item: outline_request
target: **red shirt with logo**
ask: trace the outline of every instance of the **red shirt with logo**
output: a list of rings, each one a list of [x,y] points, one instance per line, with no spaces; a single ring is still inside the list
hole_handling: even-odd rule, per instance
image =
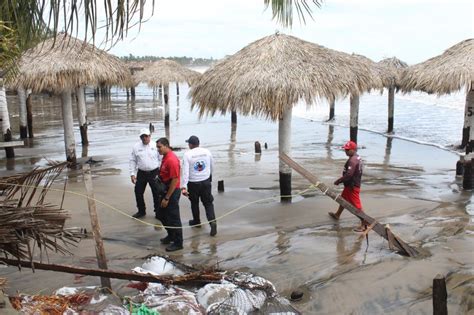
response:
[[[179,160],[173,151],[169,151],[163,158],[160,170],[160,177],[164,184],[169,184],[173,178],[177,178],[178,180],[176,186],[177,189],[181,188],[180,187],[180,162]]]

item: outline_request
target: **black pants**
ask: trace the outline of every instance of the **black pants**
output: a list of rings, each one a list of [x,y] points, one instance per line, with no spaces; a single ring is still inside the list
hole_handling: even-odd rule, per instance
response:
[[[158,173],[159,168],[151,171],[146,171],[138,170],[137,175],[137,180],[135,184],[135,189],[134,189],[138,211],[140,213],[146,213],[146,207],[144,199],[144,194],[147,183],[149,184],[152,191],[153,196],[154,208],[155,212],[159,210],[160,202],[161,198],[160,197],[157,189],[154,180]]]
[[[164,226],[169,226],[175,228],[166,228],[168,235],[173,242],[178,245],[182,246],[183,242],[182,225],[180,216],[179,201],[181,194],[180,188],[176,188],[172,195],[170,197],[167,208],[160,208],[158,212],[156,217],[161,221]]]
[[[210,222],[215,220],[215,215],[213,201],[214,199],[212,195],[212,184],[209,178],[203,181],[197,182],[188,182],[187,189],[189,193],[189,198],[191,202],[191,208],[194,222],[199,224],[200,220],[199,199],[203,204],[205,208],[207,220]]]

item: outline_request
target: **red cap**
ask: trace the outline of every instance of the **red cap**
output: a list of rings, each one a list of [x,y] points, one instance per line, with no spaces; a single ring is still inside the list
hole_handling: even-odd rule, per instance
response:
[[[342,148],[345,150],[355,150],[357,149],[357,145],[356,143],[352,141],[347,141],[349,142],[346,142]]]

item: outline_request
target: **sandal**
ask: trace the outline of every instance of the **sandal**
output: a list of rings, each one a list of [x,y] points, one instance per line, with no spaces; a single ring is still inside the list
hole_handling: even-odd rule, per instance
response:
[[[363,232],[367,229],[361,226],[358,227],[353,229],[354,232]]]
[[[339,217],[336,216],[335,213],[331,212],[328,212],[328,215],[335,220],[339,220]]]

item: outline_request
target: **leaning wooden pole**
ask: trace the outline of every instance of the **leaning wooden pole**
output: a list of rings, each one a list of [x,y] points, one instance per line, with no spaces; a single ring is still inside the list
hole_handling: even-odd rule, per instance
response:
[[[389,244],[393,245],[396,250],[400,253],[408,256],[415,257],[419,254],[418,251],[407,244],[397,236],[391,232],[389,228],[381,224],[374,219],[358,209],[341,197],[338,192],[330,188],[323,183],[319,182],[318,178],[305,169],[285,154],[280,153],[280,160],[284,162],[297,172],[300,174],[317,187],[326,195],[335,200],[339,204],[360,219],[366,221],[369,225],[373,226],[373,230],[378,234],[389,241]]]
[[[87,192],[89,213],[90,214],[92,230],[94,239],[96,244],[95,248],[98,261],[98,265],[100,269],[108,270],[106,257],[102,239],[100,230],[100,226],[97,214],[94,194],[93,190],[91,172],[89,164],[83,164],[83,172],[85,187]],[[111,285],[110,278],[104,277],[101,276],[101,283],[102,287],[106,287],[111,289]]]
[[[15,259],[0,258],[0,261],[8,265],[35,269],[36,270],[47,270],[51,271],[102,277],[134,281],[159,283],[168,284],[191,284],[196,283],[200,284],[215,283],[220,283],[224,276],[218,272],[201,272],[199,271],[177,276],[169,275],[161,275],[141,274],[129,272],[97,269],[92,269],[67,265],[42,263],[29,261],[23,261]]]

